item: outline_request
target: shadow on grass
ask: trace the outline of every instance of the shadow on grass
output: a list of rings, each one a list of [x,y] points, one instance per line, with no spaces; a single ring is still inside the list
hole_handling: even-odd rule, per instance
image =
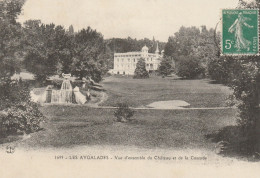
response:
[[[215,143],[216,143],[216,153],[217,153],[224,156],[231,157],[241,158],[245,158],[249,161],[259,161],[260,159],[259,155],[255,155],[254,150],[253,144],[252,140],[245,137],[239,126],[228,126],[221,129],[216,132],[209,134],[205,135],[205,137]]]
[[[3,144],[9,143],[17,141],[24,139],[23,138],[24,133],[20,132],[16,133],[18,132],[14,132],[6,133],[0,132],[0,145]],[[33,133],[46,130],[43,128],[39,128],[38,130]],[[30,132],[29,134],[31,134]]]
[[[20,140],[22,138],[18,136],[20,135],[12,135],[10,136],[4,137],[0,137],[0,146],[2,144],[9,143]]]
[[[220,82],[215,80],[211,80],[207,82],[210,84],[224,84]]]
[[[209,78],[207,83],[209,84],[213,84],[220,85],[227,86],[228,82],[223,82],[210,79]]]

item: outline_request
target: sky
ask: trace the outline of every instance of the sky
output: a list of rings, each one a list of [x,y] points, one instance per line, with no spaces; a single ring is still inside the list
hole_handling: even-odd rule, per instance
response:
[[[127,38],[128,36],[139,39],[147,38],[152,39],[154,35],[156,40],[167,42],[169,36],[173,36],[175,32],[177,32],[181,26],[198,26],[205,25],[209,28],[214,28],[217,22],[219,21],[222,8],[234,8],[237,6],[238,0],[27,0],[23,8],[23,11],[18,20],[22,23],[29,19],[39,19],[44,23],[53,23],[57,25],[61,25],[67,28],[72,25],[76,31],[89,26],[93,29],[95,29],[103,34],[105,39],[114,37],[117,38]]]

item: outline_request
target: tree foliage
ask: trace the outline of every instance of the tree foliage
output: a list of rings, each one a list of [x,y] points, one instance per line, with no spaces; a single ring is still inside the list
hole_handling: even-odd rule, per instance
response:
[[[151,40],[147,38],[141,39],[139,40],[129,37],[127,38],[114,38],[106,40],[106,43],[110,50],[115,52],[122,53],[133,51],[139,51],[143,48],[142,47],[146,45],[149,49],[150,54],[151,53],[154,53],[156,49],[157,43],[160,50],[164,49],[165,45],[165,43],[154,39],[152,40]]]
[[[228,58],[218,58],[216,57],[215,59],[210,61],[208,65],[208,74],[210,78],[218,82],[218,83],[227,84],[230,82],[230,78],[228,77],[231,73],[230,72],[230,68],[235,67],[232,59]]]
[[[29,86],[25,82],[19,81],[8,81],[0,86],[0,110],[7,114],[1,118],[1,128],[0,129],[2,133],[0,134],[5,135],[20,133],[26,133],[28,134],[40,130],[40,122],[44,120],[44,116],[42,114],[39,110],[37,105],[30,101],[30,93]]]
[[[74,51],[71,69],[72,74],[76,75],[77,76],[82,79],[84,77],[90,77],[96,82],[97,82],[101,81],[102,77],[106,72],[106,60],[104,59],[105,47],[103,38],[102,34],[88,27],[87,29],[84,29],[75,35],[74,47]]]
[[[215,60],[211,62],[209,66],[210,70],[209,70],[211,78],[216,80],[229,86],[233,89],[233,94],[234,98],[240,101],[238,105],[239,113],[237,121],[241,131],[242,137],[246,138],[246,143],[245,149],[248,154],[252,154],[255,152],[260,152],[260,141],[259,137],[260,123],[259,101],[260,75],[260,62],[258,56],[218,56]],[[260,8],[260,1],[253,1],[249,3],[245,1],[240,0],[238,7],[241,8]]]
[[[158,68],[158,71],[159,75],[163,76],[163,77],[171,74],[174,70],[174,65],[173,60],[169,57],[164,58],[162,59]]]
[[[134,78],[138,79],[149,78],[149,74],[147,70],[146,69],[146,64],[144,59],[142,58],[140,58],[137,63],[136,66],[136,68],[134,72]]]
[[[25,35],[24,41],[26,49],[26,54],[24,62],[25,66],[28,71],[33,73],[39,81],[43,81],[50,76],[58,73],[58,64],[61,64],[62,68],[60,69],[60,73],[69,71],[69,67],[72,62],[71,60],[72,56],[72,49],[71,38],[66,33],[65,29],[61,26],[56,26],[53,24],[46,24],[48,25],[43,24],[38,20],[30,20],[25,22],[24,33],[24,37]]]
[[[200,77],[200,78],[204,77],[205,72],[205,68],[201,65],[201,63],[199,59],[193,56],[181,56],[178,58],[177,69],[177,74],[181,77],[188,79],[194,79]]]
[[[24,50],[23,45],[24,45],[22,29],[21,25],[15,21],[17,17],[21,12],[21,9],[24,2],[23,0],[5,0],[0,2],[0,46],[0,111],[4,113],[0,117],[0,128],[0,136],[17,133],[17,132],[28,133],[34,132],[40,128],[40,122],[42,121],[43,117],[41,113],[38,109],[38,106],[30,101],[30,95],[29,89],[27,85],[21,81],[12,81],[11,77],[14,73],[19,71],[21,68],[22,58],[24,54]]]
[[[17,16],[21,13],[21,9],[23,4],[23,1],[17,0],[4,0],[0,2],[0,57],[0,81],[2,81],[9,80],[11,77],[15,72],[20,70],[21,57],[21,38],[22,34],[21,29],[21,25],[18,23],[16,21]]]
[[[201,76],[206,76],[208,73],[208,67],[207,67],[209,62],[216,58],[216,52],[217,54],[216,46],[214,42],[214,30],[212,29],[207,30],[206,26],[201,26],[201,29],[194,27],[184,27],[182,26],[179,31],[174,34],[174,36],[169,37],[168,41],[165,47],[165,56],[170,57],[174,59],[176,63],[176,71],[182,71],[184,68],[185,72],[182,75],[187,72],[190,66],[190,63],[193,63],[191,56],[194,58],[194,63],[199,64],[199,66],[193,68],[197,70],[199,69],[198,73],[202,72],[206,74]],[[193,69],[190,67],[190,72],[194,73]],[[179,65],[183,69],[178,70]],[[192,76],[187,75],[186,78],[190,78]],[[185,60],[181,62],[180,58]],[[203,66],[204,70],[200,70]],[[182,65],[188,65],[185,67]],[[189,58],[190,62],[187,61]]]

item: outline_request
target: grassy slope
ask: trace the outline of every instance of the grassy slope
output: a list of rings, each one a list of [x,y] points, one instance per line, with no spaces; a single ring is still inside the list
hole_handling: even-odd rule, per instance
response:
[[[23,144],[33,147],[69,147],[77,145],[115,145],[134,146],[146,148],[171,148],[175,149],[180,148],[200,148],[213,149],[214,145],[204,137],[208,134],[225,126],[235,124],[234,114],[235,116],[235,111],[231,109],[227,110],[177,110],[173,111],[143,110],[139,110],[135,113],[133,121],[128,123],[118,123],[113,121],[113,110],[109,109],[100,109],[88,108],[84,106],[79,107],[63,106],[46,106],[41,109],[48,119],[44,126],[46,129],[37,133],[34,133],[30,139],[24,141]]]
[[[161,78],[137,79],[117,77],[109,77],[101,83],[107,91],[109,97],[107,101],[101,104],[107,106],[115,106],[119,102],[125,102],[127,101],[130,105],[135,107],[149,104],[156,101],[167,100],[183,100],[191,104],[190,108],[191,107],[220,107],[225,106],[225,101],[226,97],[230,94],[230,90],[226,87],[222,85],[216,84],[212,84],[207,80],[175,80],[172,78]]]

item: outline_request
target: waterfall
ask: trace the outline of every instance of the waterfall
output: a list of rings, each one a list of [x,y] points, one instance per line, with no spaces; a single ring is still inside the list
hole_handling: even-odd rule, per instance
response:
[[[52,90],[51,103],[72,103],[72,97],[73,93],[72,86],[69,80],[65,79],[62,83],[61,88],[61,90]]]

